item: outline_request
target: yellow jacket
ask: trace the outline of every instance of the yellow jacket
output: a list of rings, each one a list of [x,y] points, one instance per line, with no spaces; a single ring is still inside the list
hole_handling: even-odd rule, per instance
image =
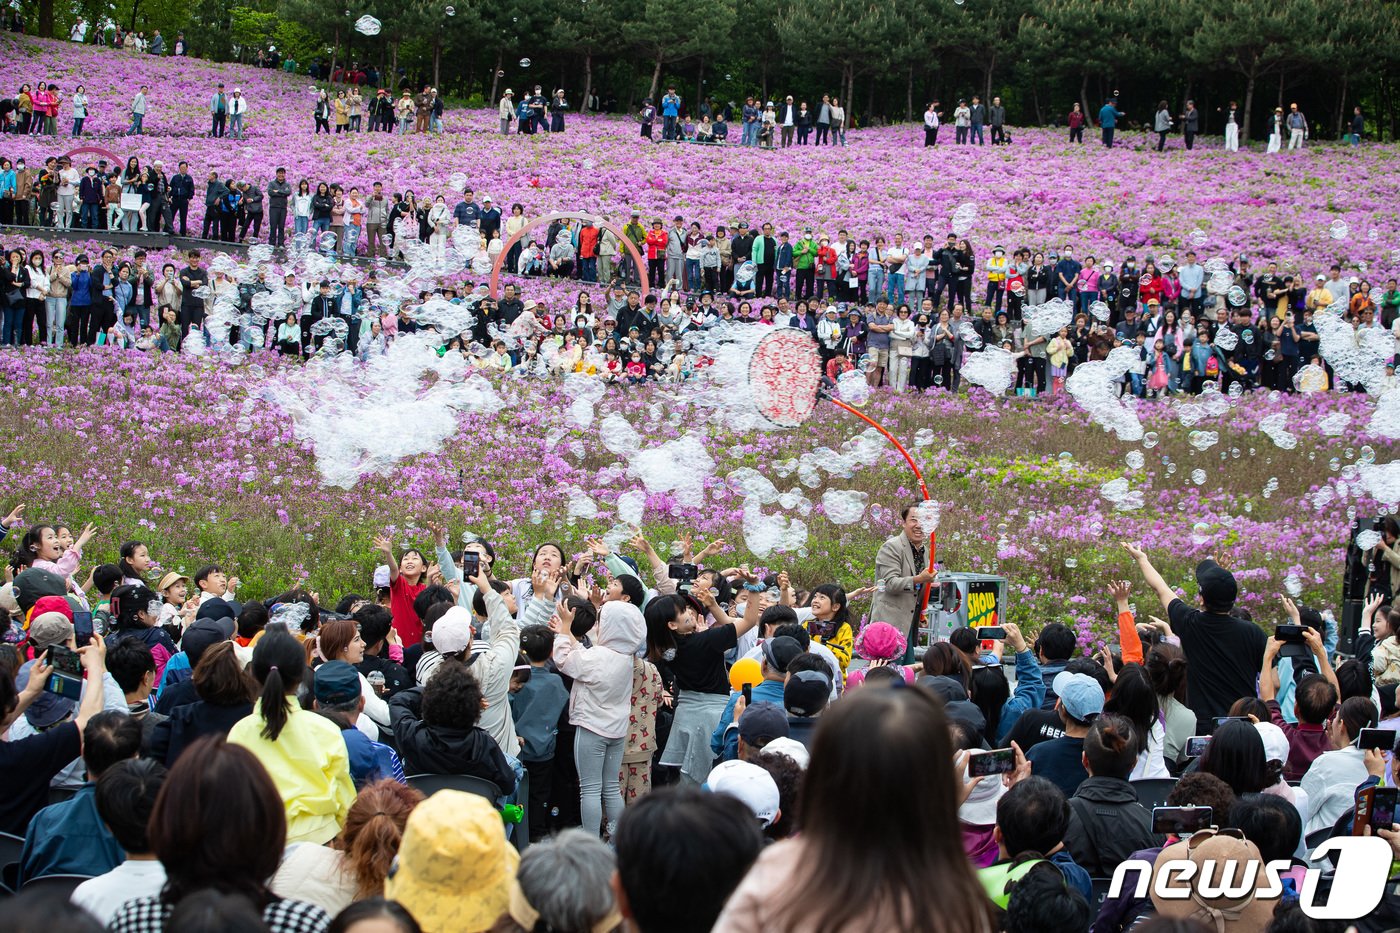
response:
[[[992,256],[987,261],[987,265],[988,281],[994,283],[1004,282],[1007,278],[1008,264],[1008,259],[1004,256],[1000,257]]]
[[[287,818],[287,843],[302,842],[325,845],[339,833],[356,793],[350,774],[347,748],[340,729],[328,719],[315,713],[302,710],[289,696],[289,719],[276,740],[263,738],[264,721],[258,710],[236,723],[229,733],[229,741],[249,749],[266,768],[283,799]]]
[[[812,635],[812,640],[827,647],[837,659],[840,666],[842,676],[844,679],[853,651],[853,629],[849,623],[843,623],[832,636],[828,639],[818,635]]]

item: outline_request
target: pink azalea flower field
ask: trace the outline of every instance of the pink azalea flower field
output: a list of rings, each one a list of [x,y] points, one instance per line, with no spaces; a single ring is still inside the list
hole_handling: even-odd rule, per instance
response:
[[[1310,274],[1338,260],[1365,267],[1374,285],[1400,271],[1399,161],[1391,147],[1313,147],[1299,154],[1224,153],[1213,139],[1194,152],[1150,153],[1139,137],[1111,152],[1039,130],[1016,130],[1010,148],[924,150],[915,126],[850,132],[848,148],[769,152],[647,144],[625,118],[573,118],[563,136],[499,137],[494,111],[448,110],[443,136],[312,136],[312,82],[280,73],[7,36],[0,37],[0,62],[9,79],[85,84],[92,101],[88,143],[167,166],[188,158],[197,181],[208,170],[263,182],[282,164],[291,176],[446,194],[453,172],[503,207],[518,201],[532,217],[556,209],[696,219],[705,224],[771,220],[777,228],[943,235],[955,206],[976,204],[972,241],[983,258],[993,245],[1062,245],[1119,261],[1129,253],[1184,251],[1194,231],[1205,231],[1202,258],[1242,254]],[[12,440],[0,450],[4,510],[22,500],[35,520],[95,521],[102,531],[83,564],[114,559],[121,539],[142,538],[163,568],[188,571],[216,559],[263,595],[300,581],[325,597],[367,589],[374,535],[387,528],[397,542],[427,548],[430,522],[491,538],[507,568],[522,570],[535,544],[556,539],[575,554],[586,536],[616,529],[621,495],[642,488],[623,460],[568,414],[573,398],[558,381],[494,378],[502,406],[491,414],[461,413],[447,442],[347,488],[323,483],[313,447],[265,393],[269,384],[318,391],[283,360],[259,354],[232,366],[216,359],[96,350],[53,352],[30,348],[0,353],[0,433]],[[1137,411],[1153,443],[1119,441],[1070,400],[995,398],[979,390],[903,397],[878,389],[862,409],[908,442],[942,508],[937,554],[945,568],[1003,573],[1012,580],[1011,619],[1033,627],[1057,619],[1077,626],[1087,644],[1113,623],[1106,581],[1137,576],[1119,540],[1140,541],[1173,585],[1192,594],[1191,566],[1209,554],[1236,570],[1246,606],[1264,621],[1279,617],[1278,594],[1299,588],[1309,605],[1337,609],[1350,514],[1378,515],[1386,506],[1364,474],[1396,458],[1394,441],[1372,427],[1376,400],[1363,395],[1250,393],[1195,424],[1179,402],[1142,402]],[[621,415],[649,449],[692,435],[713,465],[693,463],[705,494],[700,505],[668,492],[647,491],[641,528],[660,550],[688,529],[699,539],[726,538],[725,562],[788,568],[802,587],[837,578],[850,588],[872,581],[874,552],[918,489],[902,460],[887,444],[869,465],[842,471],[801,468],[859,447],[863,423],[826,404],[802,429],[737,431],[674,388],[611,389],[597,404],[597,416]],[[786,496],[765,509],[807,524],[801,547],[755,555],[748,543],[741,467],[756,470]],[[207,140],[205,104],[216,79],[250,98],[247,140]],[[0,154],[36,164],[74,141],[4,136]],[[138,84],[151,85],[145,137],[125,138],[126,107]],[[1121,512],[1101,487],[1121,478],[1142,495],[1142,507]],[[1299,444],[1282,448],[1258,427],[1265,416],[1282,413]],[[525,297],[567,301],[578,286],[530,282]],[[863,510],[834,522],[829,505],[860,500]],[[1149,592],[1138,588],[1138,608],[1155,612]],[[53,245],[6,235],[4,245]]]

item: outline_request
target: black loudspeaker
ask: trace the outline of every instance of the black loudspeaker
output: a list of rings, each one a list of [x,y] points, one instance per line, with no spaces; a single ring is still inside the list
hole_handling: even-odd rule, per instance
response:
[[[1368,564],[1369,553],[1361,551],[1355,544],[1356,538],[1361,532],[1378,529],[1380,518],[1358,518],[1353,523],[1347,545],[1342,591],[1342,599],[1359,601],[1363,600],[1371,570]]]
[[[1338,632],[1338,653],[1345,655],[1353,655],[1363,611],[1363,602],[1359,599],[1345,599],[1342,604],[1342,609]]]

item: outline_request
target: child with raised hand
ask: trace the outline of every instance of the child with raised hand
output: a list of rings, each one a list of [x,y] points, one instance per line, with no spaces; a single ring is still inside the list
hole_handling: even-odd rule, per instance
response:
[[[23,536],[15,561],[29,567],[46,570],[63,578],[69,590],[74,589],[72,578],[78,568],[82,555],[82,550],[95,534],[95,525],[88,523],[73,544],[65,549],[61,544],[55,527],[47,524],[35,525]]]
[[[422,623],[413,605],[414,598],[426,588],[427,564],[420,551],[410,548],[405,550],[401,559],[395,559],[392,542],[387,536],[381,535],[374,539],[375,548],[382,554],[389,569],[391,603],[395,629],[406,646],[420,643],[423,634]]]

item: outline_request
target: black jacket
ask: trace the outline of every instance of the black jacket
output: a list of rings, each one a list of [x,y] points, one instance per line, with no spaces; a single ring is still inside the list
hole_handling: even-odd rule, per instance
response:
[[[407,774],[423,773],[476,776],[494,782],[505,795],[516,789],[514,771],[490,734],[477,726],[467,730],[427,726],[421,718],[423,687],[414,687],[396,694],[389,702],[392,728]]]
[[[192,176],[186,173],[177,173],[170,178],[170,197],[176,201],[188,201],[194,196],[194,182]]]
[[[1161,844],[1151,830],[1151,814],[1138,801],[1136,794],[1129,782],[1120,779],[1092,776],[1082,782],[1070,800],[1071,816],[1063,841],[1076,862],[1093,877],[1110,877],[1117,865],[1136,851]]]
[[[286,211],[287,203],[293,192],[291,184],[285,181],[279,181],[274,178],[267,186],[266,192],[270,207],[274,210]]]
[[[169,768],[188,746],[200,738],[211,735],[226,735],[237,722],[251,714],[253,709],[252,702],[228,706],[216,706],[202,700],[174,708],[167,720],[158,723],[152,732],[146,756],[162,762]]]

